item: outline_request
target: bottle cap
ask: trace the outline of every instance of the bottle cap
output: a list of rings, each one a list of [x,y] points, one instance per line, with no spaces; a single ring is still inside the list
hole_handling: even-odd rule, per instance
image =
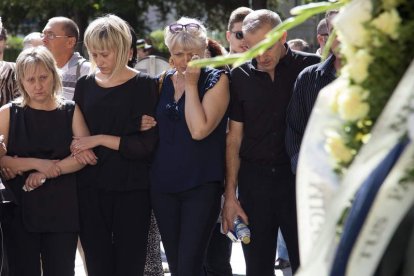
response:
[[[249,244],[250,242],[250,237],[246,236],[242,237],[241,241],[245,244]]]

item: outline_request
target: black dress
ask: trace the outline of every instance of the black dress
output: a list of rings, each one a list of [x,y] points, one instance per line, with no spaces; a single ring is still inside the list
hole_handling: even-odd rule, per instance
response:
[[[143,132],[139,131],[142,114],[147,114],[153,116],[156,102],[157,92],[155,80],[144,74],[138,74],[122,84],[112,87],[102,87],[97,84],[94,76],[86,76],[79,79],[76,86],[74,99],[84,114],[85,120],[92,135],[108,135],[120,137],[119,150],[113,150],[107,147],[99,146],[93,149],[98,159],[98,163],[94,166],[90,166],[79,172],[77,176],[81,226],[80,237],[85,256],[89,276],[114,276],[143,275],[146,256],[147,240],[151,213],[149,193],[149,168],[157,141],[157,128]]]
[[[76,183],[75,174],[67,174],[51,179],[47,179],[43,185],[30,192],[25,192],[21,189],[32,170],[7,182],[16,197],[17,204],[13,207],[13,217],[11,223],[6,230],[9,245],[11,269],[18,275],[40,275],[40,255],[42,255],[42,263],[43,275],[73,275],[75,252],[76,248],[77,232],[79,228]],[[73,102],[69,101],[51,111],[37,110],[27,106],[21,107],[13,103],[10,109],[10,126],[8,140],[8,156],[27,157],[54,160],[61,160],[70,155],[70,145],[73,137],[72,128],[72,122],[75,106]]]

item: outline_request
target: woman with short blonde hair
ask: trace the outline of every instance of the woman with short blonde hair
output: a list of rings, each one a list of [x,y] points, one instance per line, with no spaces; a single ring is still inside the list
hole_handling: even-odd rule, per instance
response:
[[[91,132],[91,137],[75,137],[72,147],[72,151],[75,157],[82,154],[83,150],[93,149],[99,161],[96,166],[86,168],[78,174],[81,229],[80,236],[85,255],[88,276],[134,276],[143,275],[146,256],[147,240],[150,220],[149,167],[153,151],[157,141],[157,130],[139,131],[139,122],[143,114],[154,114],[157,94],[156,82],[148,76],[127,66],[132,41],[128,23],[114,15],[106,15],[95,20],[86,28],[84,40],[91,60],[93,73],[78,80],[75,90],[74,100],[82,110]]]

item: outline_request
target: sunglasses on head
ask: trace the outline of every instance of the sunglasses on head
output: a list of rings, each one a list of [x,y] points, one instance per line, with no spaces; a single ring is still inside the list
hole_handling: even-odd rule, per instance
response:
[[[164,111],[166,115],[170,120],[174,121],[178,121],[180,118],[178,103],[174,102],[170,102],[172,103],[168,103],[165,107],[165,109]]]
[[[236,39],[240,40],[244,38],[243,33],[242,31],[234,31],[236,32],[232,32],[230,33],[235,34]]]
[[[169,28],[170,32],[174,34],[177,33],[184,31],[184,30],[191,33],[192,32],[196,32],[200,29],[200,25],[195,23],[183,24],[175,23],[170,25],[169,24]]]

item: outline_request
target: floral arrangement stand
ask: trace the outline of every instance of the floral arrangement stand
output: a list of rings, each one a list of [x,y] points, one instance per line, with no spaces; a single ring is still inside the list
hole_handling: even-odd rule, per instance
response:
[[[300,153],[297,180],[297,190],[299,237],[301,260],[301,268],[297,275],[329,275],[337,252],[337,245],[341,238],[343,225],[355,195],[361,186],[395,146],[406,136],[413,124],[407,125],[407,120],[411,115],[414,108],[412,101],[414,97],[414,52],[411,48],[413,44],[414,14],[414,3],[407,0],[354,0],[345,6],[336,18],[334,23],[341,45],[341,55],[345,61],[338,79],[320,93],[307,127]],[[406,147],[389,173],[382,182],[359,233],[347,263],[346,275],[373,275],[380,259],[397,226],[407,211],[414,203],[414,179],[411,173],[414,167],[414,151],[412,143]]]

